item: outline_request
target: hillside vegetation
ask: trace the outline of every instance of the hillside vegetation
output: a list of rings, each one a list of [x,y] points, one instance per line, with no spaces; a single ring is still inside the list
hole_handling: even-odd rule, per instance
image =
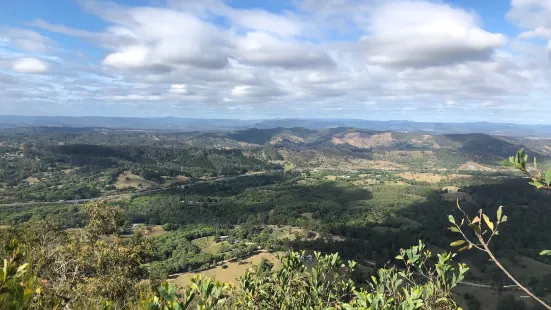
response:
[[[102,129],[23,128],[0,130],[0,219],[5,257],[13,257],[13,265],[30,263],[15,279],[27,281],[32,292],[26,302],[36,308],[62,305],[72,308],[159,308],[191,298],[190,305],[202,304],[209,310],[221,299],[220,309],[260,306],[304,304],[306,308],[321,308],[320,297],[336,308],[371,306],[376,295],[381,294],[379,309],[407,309],[411,306],[423,309],[457,309],[456,303],[467,309],[492,309],[512,298],[528,307],[536,305],[510,288],[511,283],[483,253],[468,251],[453,256],[442,256],[440,266],[436,255],[446,252],[458,237],[448,229],[446,215],[456,210],[457,200],[469,215],[481,208],[493,215],[501,205],[510,218],[491,245],[496,256],[518,277],[520,282],[547,299],[551,288],[550,257],[538,255],[542,249],[551,248],[550,235],[551,200],[548,192],[531,187],[521,173],[500,167],[498,163],[523,145],[538,158],[538,167],[547,168],[546,140],[530,140],[480,134],[444,135],[336,128],[315,130],[300,128],[255,129],[214,132],[125,131]],[[426,263],[434,280],[425,282],[400,272],[417,270],[410,262],[394,259],[411,246],[432,250]],[[321,285],[323,277],[313,278],[311,271],[318,259],[315,253],[328,259],[339,252],[339,265],[320,265],[328,275],[342,274],[343,286],[318,287],[323,297],[308,295],[312,286]],[[90,205],[116,214],[116,220],[101,219],[117,228],[91,237]],[[186,287],[197,275],[218,277],[234,285],[217,284],[205,278],[195,279],[196,286]],[[307,294],[300,300],[276,293],[290,288]],[[444,266],[455,269],[456,279],[438,276]],[[483,300],[473,283],[487,289],[493,301]],[[128,271],[128,278],[114,279],[102,273],[109,271],[115,275]],[[199,287],[212,287],[211,294],[206,297]],[[57,274],[61,268],[72,274],[71,278]],[[124,280],[125,293],[109,287],[121,285]],[[458,268],[456,262],[468,264],[469,270]],[[163,281],[185,287],[179,291]],[[409,282],[406,292],[395,288]],[[459,285],[458,272],[468,284]],[[429,307],[414,300],[435,302]],[[441,297],[445,304],[436,303]]]

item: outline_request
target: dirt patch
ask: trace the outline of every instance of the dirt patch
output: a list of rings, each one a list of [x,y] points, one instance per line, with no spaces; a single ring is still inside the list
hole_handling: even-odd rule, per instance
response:
[[[132,231],[135,233],[140,232],[149,237],[151,237],[163,235],[169,233],[163,229],[161,225],[156,225],[148,226],[144,224],[141,224],[134,227],[133,227]]]
[[[442,188],[442,192],[443,191],[450,193],[455,193],[459,191],[460,189],[459,187],[455,186],[446,186]]]
[[[294,135],[286,134],[282,134],[272,138],[272,139],[269,143],[269,144],[274,145],[285,141],[290,142],[296,144],[300,144],[304,143],[304,139],[300,137]]]
[[[276,225],[267,225],[267,227],[272,229],[273,230],[272,235],[278,239],[283,239],[287,238],[290,240],[294,240],[297,238],[297,234],[300,237],[306,237],[308,234],[308,232],[302,228],[285,225],[280,225],[279,227]]]
[[[441,175],[437,174],[425,173],[420,173],[404,172],[396,175],[399,176],[407,180],[424,182],[433,183],[437,183],[445,179],[445,177]]]
[[[156,184],[155,183],[148,180],[146,180],[141,177],[130,172],[122,172],[117,178],[115,185],[116,188],[125,188],[129,187],[138,188],[147,188],[152,186]]]
[[[342,138],[336,137],[332,137],[332,143],[336,145],[347,143],[353,146],[360,148],[365,148],[384,147],[393,145],[394,140],[391,133],[386,133],[373,135],[357,132],[346,133]]]
[[[178,176],[172,177],[167,176],[163,176],[163,178],[166,184],[182,183],[186,184],[189,182],[189,178],[185,176],[179,175]]]
[[[198,274],[216,279],[223,282],[237,283],[239,278],[248,270],[254,271],[254,267],[261,262],[263,257],[274,264],[274,268],[279,268],[281,265],[275,254],[269,253],[259,253],[241,261],[242,262],[232,262],[224,264],[226,268],[220,266],[210,269],[195,273],[196,272],[185,273],[180,275],[175,279],[171,279],[168,281],[180,286],[185,286],[190,284],[191,278]]]
[[[334,181],[338,178],[337,177],[333,175],[330,175],[325,177],[327,180]]]
[[[24,180],[27,182],[31,185],[32,184],[38,183],[41,181],[38,178],[34,177],[29,177]]]
[[[490,168],[477,163],[472,161],[469,161],[459,167],[458,169],[460,170],[464,170],[483,171],[494,171],[497,169]]]

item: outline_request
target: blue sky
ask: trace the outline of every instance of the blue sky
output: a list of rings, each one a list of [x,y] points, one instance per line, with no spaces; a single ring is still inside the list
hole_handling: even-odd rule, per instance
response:
[[[322,118],[404,119],[418,121],[480,121],[530,123],[544,123],[543,116],[551,114],[549,51],[551,47],[551,4],[545,0],[480,1],[476,0],[439,1],[419,0],[263,0],[122,0],[118,1],[78,0],[20,0],[3,3],[0,21],[0,114],[43,115],[162,116],[210,118],[285,118],[289,117]]]

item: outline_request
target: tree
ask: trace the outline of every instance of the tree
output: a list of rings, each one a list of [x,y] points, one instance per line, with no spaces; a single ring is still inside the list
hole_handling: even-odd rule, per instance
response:
[[[457,208],[462,212],[462,220],[458,223],[452,215],[447,216],[451,225],[450,230],[461,235],[461,239],[451,243],[451,246],[462,246],[459,251],[475,249],[485,252],[498,268],[523,291],[547,309],[551,309],[551,307],[539,297],[517,280],[498,260],[490,248],[491,239],[499,235],[499,227],[508,220],[507,215],[503,215],[503,206],[499,206],[494,222],[481,208],[476,216],[472,218],[464,212],[457,199]],[[534,167],[535,173],[529,171],[527,166],[528,156],[524,151],[524,149],[520,149],[514,156],[510,156],[508,160],[502,162],[503,166],[515,168],[531,178],[530,184],[538,188],[551,189],[551,169],[547,170],[543,175],[537,168],[537,162],[534,156]],[[544,250],[539,255],[551,255],[551,250]],[[467,231],[470,231],[472,238],[467,237]]]

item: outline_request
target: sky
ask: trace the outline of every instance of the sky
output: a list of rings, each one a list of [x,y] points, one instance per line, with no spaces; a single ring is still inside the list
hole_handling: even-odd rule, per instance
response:
[[[0,13],[0,115],[41,115],[220,118],[258,119],[279,118],[343,118],[454,122],[479,121],[543,124],[551,114],[551,0],[456,0],[452,1],[400,0],[125,0],[116,1],[83,0],[20,0],[2,2]]]

